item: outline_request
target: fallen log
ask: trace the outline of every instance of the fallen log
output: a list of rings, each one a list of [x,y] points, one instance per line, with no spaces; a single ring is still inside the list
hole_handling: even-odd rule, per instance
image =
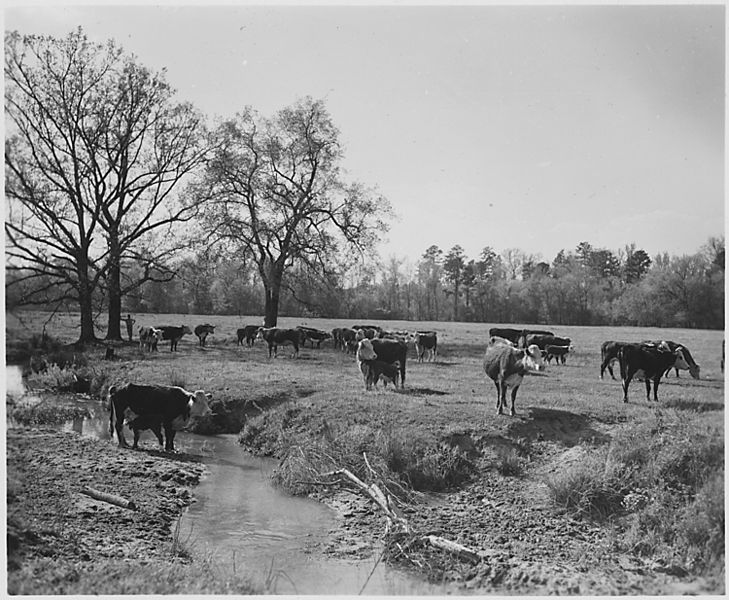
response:
[[[482,559],[477,552],[456,542],[433,535],[426,535],[421,540],[426,541],[435,547],[442,549],[459,557],[467,560],[476,565]]]
[[[132,501],[125,498],[90,488],[85,487],[80,490],[84,494],[101,501],[124,508],[132,510],[136,510],[137,508],[136,504]]]

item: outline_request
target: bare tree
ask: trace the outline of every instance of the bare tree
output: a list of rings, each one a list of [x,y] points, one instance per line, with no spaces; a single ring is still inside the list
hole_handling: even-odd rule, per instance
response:
[[[199,198],[206,198],[205,218],[213,240],[227,240],[254,258],[265,292],[265,324],[272,327],[277,323],[280,295],[285,272],[296,266],[327,275],[335,257],[350,254],[354,259],[371,252],[380,232],[388,230],[384,218],[390,211],[389,203],[382,197],[359,183],[345,183],[340,172],[341,151],[338,132],[322,102],[306,98],[268,118],[262,118],[249,108],[219,126],[214,134],[215,149],[207,163],[206,186],[198,188]]]
[[[6,228],[11,269],[32,269],[33,277],[48,276],[58,285],[54,295],[78,299],[81,315],[81,341],[94,340],[91,294],[103,284],[108,295],[108,339],[121,339],[120,322],[122,296],[154,277],[168,278],[172,274],[163,266],[179,247],[181,238],[171,227],[194,216],[195,204],[177,202],[172,193],[201,161],[205,150],[201,142],[202,118],[190,105],[173,103],[174,92],[164,80],[164,73],[154,74],[138,64],[111,41],[104,45],[94,44],[79,29],[62,39],[6,33],[5,76],[6,82],[5,105],[10,131],[6,141],[6,178],[10,208]],[[125,262],[134,261],[140,277],[124,280],[121,273]]]

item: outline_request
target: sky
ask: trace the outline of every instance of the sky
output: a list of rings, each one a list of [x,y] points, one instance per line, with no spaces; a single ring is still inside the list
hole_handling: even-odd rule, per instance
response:
[[[394,210],[387,241],[378,247],[383,260],[395,256],[415,262],[433,243],[445,251],[460,244],[468,258],[476,258],[486,245],[499,252],[514,247],[550,262],[560,249],[573,250],[581,240],[616,251],[633,242],[652,256],[657,253],[694,254],[711,237],[725,234],[725,8],[723,4],[642,5],[494,5],[484,4],[276,5],[175,5],[42,4],[15,6],[5,4],[5,30],[62,37],[80,25],[95,42],[113,38],[151,70],[164,69],[180,100],[189,100],[211,117],[230,117],[249,105],[266,117],[306,96],[323,100],[341,134],[347,179],[374,187],[390,201]]]

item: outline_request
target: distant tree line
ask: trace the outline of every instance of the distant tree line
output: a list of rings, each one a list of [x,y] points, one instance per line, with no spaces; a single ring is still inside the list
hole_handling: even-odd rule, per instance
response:
[[[95,340],[95,323],[105,318],[108,340],[121,339],[120,318],[127,312],[263,315],[266,326],[276,325],[279,314],[294,316],[567,324],[612,324],[718,328],[724,327],[724,238],[712,238],[695,256],[649,256],[633,244],[615,252],[582,242],[573,250],[561,250],[550,263],[513,247],[498,252],[487,245],[477,258],[468,258],[458,244],[446,252],[431,245],[414,264],[395,256],[378,263],[375,247],[386,229],[392,206],[373,188],[345,178],[339,132],[321,100],[304,98],[268,117],[248,107],[213,124],[190,104],[178,101],[163,72],[152,72],[112,42],[93,44],[79,28],[64,38],[5,34],[5,78],[6,306],[78,310],[81,343]]]

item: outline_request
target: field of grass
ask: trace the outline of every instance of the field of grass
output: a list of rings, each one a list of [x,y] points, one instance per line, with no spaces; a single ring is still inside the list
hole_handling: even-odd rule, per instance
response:
[[[433,362],[417,363],[412,346],[409,353],[405,389],[366,391],[353,357],[334,350],[328,340],[320,349],[304,348],[294,360],[289,346],[279,348],[279,358],[269,360],[264,342],[257,341],[252,349],[236,345],[236,328],[262,322],[261,317],[166,315],[134,315],[139,325],[214,324],[216,332],[201,349],[194,335],[185,337],[174,354],[162,343],[158,353],[143,354],[134,343],[115,344],[116,360],[103,362],[104,345],[88,349],[85,357],[91,367],[104,371],[104,385],[121,382],[176,384],[213,393],[217,415],[199,431],[243,431],[241,438],[250,449],[285,458],[280,483],[299,493],[311,491],[291,483],[300,480],[301,470],[331,466],[316,461],[322,456],[337,456],[355,471],[363,466],[356,461],[364,449],[379,468],[388,469],[406,489],[446,491],[480,479],[490,470],[536,482],[547,489],[554,507],[577,517],[601,521],[619,540],[613,545],[621,552],[660,559],[691,573],[723,572],[724,376],[720,369],[722,331],[674,329],[548,326],[575,346],[565,365],[552,365],[543,373],[528,375],[518,393],[515,417],[495,415],[496,389],[485,377],[481,365],[489,328],[500,324],[393,321],[378,323],[389,330],[429,329],[438,332],[438,358]],[[620,380],[599,379],[600,345],[605,340],[638,341],[647,339],[669,339],[686,345],[701,368],[701,380],[693,380],[685,370],[678,379],[673,373],[661,382],[658,403],[646,401],[644,383],[633,381],[628,404],[623,402]],[[7,347],[42,330],[42,314],[7,315]],[[50,322],[47,331],[69,344],[77,339],[76,315],[63,315]],[[328,330],[354,324],[351,320],[285,318],[279,319],[279,327],[302,325]],[[584,459],[573,461],[575,448],[584,451]],[[291,447],[297,448],[298,463],[292,459]],[[466,457],[474,447],[479,458]]]

